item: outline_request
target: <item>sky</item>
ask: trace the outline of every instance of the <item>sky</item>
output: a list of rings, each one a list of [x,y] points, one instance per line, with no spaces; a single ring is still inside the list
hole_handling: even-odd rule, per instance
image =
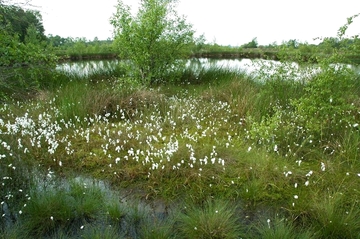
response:
[[[260,45],[267,45],[275,42],[279,44],[284,41],[295,39],[301,42],[318,43],[314,38],[335,37],[339,28],[346,23],[347,18],[360,12],[360,0],[304,0],[300,1],[290,0],[180,0],[177,9],[178,14],[186,16],[187,22],[192,24],[198,36],[203,33],[208,43],[237,46],[250,42],[255,36]],[[116,9],[117,0],[103,0],[99,1],[91,0],[32,0],[31,3],[41,12],[46,34],[58,35],[62,37],[84,37],[90,41],[97,37],[101,40],[113,37],[113,28],[108,21]],[[348,31],[349,37],[360,33],[360,15],[350,27]],[[138,6],[139,0],[123,0],[135,13]]]

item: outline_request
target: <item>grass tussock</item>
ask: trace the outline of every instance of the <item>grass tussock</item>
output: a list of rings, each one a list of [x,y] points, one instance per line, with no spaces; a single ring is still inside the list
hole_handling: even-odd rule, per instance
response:
[[[203,203],[203,206],[194,206],[192,205],[185,207],[184,212],[181,213],[178,218],[177,229],[182,238],[237,238],[243,233],[240,222],[236,216],[236,206],[230,205],[224,201],[218,201],[208,200]]]

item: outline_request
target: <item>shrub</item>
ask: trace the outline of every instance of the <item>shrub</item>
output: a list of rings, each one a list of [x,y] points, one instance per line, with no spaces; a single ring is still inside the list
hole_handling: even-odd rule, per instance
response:
[[[131,16],[129,7],[125,5],[119,0],[117,6],[117,12],[112,16],[111,23],[115,29],[115,41],[116,47],[120,49],[121,57],[130,59],[133,64],[132,69],[136,79],[145,85],[149,85],[161,82],[168,82],[169,73],[176,71],[184,66],[184,61],[179,60],[190,53],[189,45],[195,41],[194,36],[194,32],[191,25],[187,23],[185,17],[179,17],[175,10],[174,5],[177,1],[169,0],[142,0],[140,3],[140,8],[136,17]]]

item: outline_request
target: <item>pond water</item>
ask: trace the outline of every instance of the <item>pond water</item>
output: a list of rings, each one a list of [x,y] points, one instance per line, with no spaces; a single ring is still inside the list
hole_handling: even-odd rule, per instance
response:
[[[281,73],[283,77],[288,77],[294,79],[303,79],[311,76],[319,71],[319,67],[315,64],[309,64],[303,65],[293,62],[284,63],[272,60],[256,59],[221,59],[199,58],[189,59],[186,66],[196,69],[216,67],[219,68],[224,68],[236,71],[242,71],[249,75],[256,77],[266,78],[267,76],[271,76],[274,72]],[[120,60],[101,60],[99,61],[84,61],[68,62],[62,63],[57,66],[57,70],[68,72],[72,74],[76,74],[81,76],[94,74],[98,72],[114,70],[119,64]],[[360,66],[350,65],[346,65],[350,68],[360,74]]]

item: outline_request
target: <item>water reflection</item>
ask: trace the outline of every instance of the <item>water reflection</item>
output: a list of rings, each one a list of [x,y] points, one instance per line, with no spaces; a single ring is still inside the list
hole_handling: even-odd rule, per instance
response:
[[[195,71],[200,70],[204,68],[206,69],[214,67],[219,68],[224,68],[236,71],[243,71],[249,74],[259,71],[263,66],[271,67],[278,64],[281,65],[278,62],[269,60],[249,59],[221,59],[199,58],[194,58],[187,61],[187,67],[191,68]],[[119,60],[102,60],[98,61],[86,61],[66,62],[58,65],[57,70],[79,75],[84,76],[93,74],[103,70],[113,70],[119,65]]]
[[[99,72],[100,71],[113,71],[117,68],[119,64],[119,60],[98,60],[96,61],[84,61],[66,62],[58,65],[56,68],[59,71],[81,76],[85,76],[92,75]]]
[[[214,67],[217,68],[224,68],[236,71],[244,72],[248,75],[256,79],[263,81],[268,80],[274,77],[281,77],[281,79],[294,80],[304,80],[308,79],[318,72],[319,72],[320,68],[313,64],[309,64],[305,65],[294,62],[285,62],[287,63],[272,60],[256,59],[220,59],[222,60],[206,58],[202,58],[200,59],[194,59],[188,62],[188,67],[190,67],[194,70],[205,68],[205,69]]]
[[[206,69],[214,67],[219,68],[225,68],[233,70],[246,71],[246,73],[249,69],[251,73],[252,69],[254,60],[248,59],[222,59],[202,58],[193,58],[187,62],[187,66],[190,67],[195,70],[195,69],[199,69],[204,68]]]
[[[319,65],[311,64],[300,64],[293,62],[288,62],[286,63],[272,60],[256,59],[221,59],[199,58],[189,59],[186,65],[195,71],[199,71],[204,68],[206,69],[214,67],[219,68],[225,68],[230,70],[243,72],[255,78],[260,78],[263,80],[273,77],[275,71],[279,77],[283,77],[292,80],[304,80],[308,79],[320,71]],[[57,65],[57,70],[62,71],[81,76],[86,76],[94,74],[100,71],[106,71],[110,72],[115,70],[119,65],[119,63],[126,63],[118,60],[101,60],[99,61],[86,61],[68,62]],[[360,74],[360,66],[348,65],[347,66]]]

